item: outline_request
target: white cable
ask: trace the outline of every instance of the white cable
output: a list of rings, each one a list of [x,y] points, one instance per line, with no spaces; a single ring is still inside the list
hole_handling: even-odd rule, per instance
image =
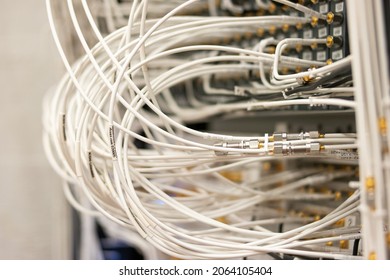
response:
[[[280,160],[274,150],[280,142],[274,142],[273,132],[233,135],[201,131],[188,127],[191,122],[204,121],[213,116],[235,114],[300,105],[310,106],[329,105],[355,109],[358,105],[353,101],[340,98],[352,90],[345,85],[334,90],[335,97],[329,89],[317,89],[301,95],[302,99],[258,101],[241,99],[232,103],[207,103],[196,99],[196,81],[206,84],[204,98],[227,98],[220,93],[233,96],[233,90],[219,89],[211,83],[211,74],[226,80],[232,74],[246,75],[260,68],[262,84],[255,85],[256,93],[267,94],[267,88],[273,88],[272,94],[279,94],[286,84],[297,85],[295,78],[308,72],[276,76],[269,82],[265,80],[264,69],[282,65],[291,68],[317,66],[321,68],[309,72],[314,75],[324,75],[351,63],[351,57],[327,66],[322,62],[300,59],[281,54],[284,44],[293,42],[280,40],[275,55],[263,52],[268,41],[260,41],[257,49],[208,43],[214,35],[220,40],[233,34],[244,34],[255,28],[310,22],[308,18],[280,16],[236,18],[218,17],[174,16],[177,12],[186,11],[195,0],[171,3],[161,2],[161,8],[174,9],[162,18],[147,20],[147,13],[155,13],[156,0],[133,1],[126,27],[115,30],[105,38],[101,33],[86,0],[81,1],[85,13],[98,42],[93,48],[87,44],[71,0],[67,1],[72,22],[85,53],[72,68],[63,50],[54,24],[49,0],[47,0],[49,20],[55,42],[68,73],[58,86],[57,90],[45,100],[44,135],[46,153],[57,172],[76,188],[80,188],[96,211],[90,211],[75,200],[69,188],[65,188],[66,195],[75,208],[87,214],[100,214],[128,230],[136,231],[149,243],[167,254],[188,259],[228,258],[249,256],[269,252],[339,259],[355,259],[343,251],[327,248],[322,243],[333,240],[351,240],[359,237],[355,228],[347,232],[335,230],[332,236],[323,235],[337,221],[356,212],[358,193],[339,202],[337,207],[312,207],[324,214],[322,219],[315,221],[314,217],[300,218],[291,213],[281,213],[276,204],[269,206],[270,201],[290,201],[298,207],[306,202],[316,203],[335,199],[335,194],[306,192],[301,189],[350,178],[352,171],[329,172],[323,168],[304,168],[295,172],[289,169],[282,176],[262,175],[255,180],[249,176],[250,172],[258,174],[262,164]],[[287,159],[320,158],[332,158],[330,150],[353,152],[357,147],[356,134],[331,133],[315,137],[285,140],[282,144],[291,148],[305,148],[305,153],[288,155]],[[121,7],[105,1],[110,28],[116,28]],[[268,230],[265,225],[277,225],[282,222],[292,226],[291,230],[280,233]],[[306,149],[312,145],[322,147],[315,154]],[[186,92],[177,92],[175,86],[186,84]],[[134,238],[134,244],[145,249],[141,239]],[[187,230],[186,225],[199,229],[195,231]],[[308,44],[314,41],[304,39],[301,43]],[[136,147],[140,141],[145,148]],[[259,220],[250,220],[260,214]]]

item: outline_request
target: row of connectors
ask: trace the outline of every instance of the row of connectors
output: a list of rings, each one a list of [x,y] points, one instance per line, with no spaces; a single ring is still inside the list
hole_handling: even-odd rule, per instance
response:
[[[303,39],[323,38],[327,40],[327,45],[315,44],[304,46],[299,44],[294,47],[287,48],[283,54],[292,57],[310,60],[323,61],[329,63],[339,60],[345,57],[349,54],[345,0],[301,0],[295,2],[322,14],[326,15],[324,19],[320,19],[316,16],[311,16],[311,22],[306,24],[300,24],[293,25],[285,24],[281,26],[272,25],[266,28],[259,28],[253,32],[247,32],[247,34],[233,34],[223,42],[217,43],[231,44],[246,48],[250,48],[264,38],[273,37],[278,40],[289,38],[305,38]],[[252,0],[245,0],[233,1],[234,4],[243,8],[243,13],[239,16],[271,15],[282,14],[297,17],[301,17],[308,16],[289,7],[270,1],[263,1],[267,4],[267,8],[255,10],[251,11],[250,7],[255,7]],[[285,68],[279,70],[283,75],[306,70],[299,67],[296,69]],[[270,53],[274,52],[275,46],[270,45],[264,51]]]
[[[329,48],[318,48],[315,46],[309,46],[301,48],[298,45],[299,57],[306,60],[329,61],[336,61],[343,58],[349,54],[346,25],[346,16],[345,1],[338,0],[314,1],[308,1],[297,1],[301,4],[322,14],[326,14],[326,20],[319,19],[318,17],[312,16],[310,23],[304,25],[300,24],[291,28],[291,32],[290,37],[296,37],[308,39],[317,38],[333,38],[333,41],[337,41],[339,43],[327,47]],[[304,16],[303,13],[290,10],[288,15],[293,16]]]
[[[274,26],[267,28],[259,28],[256,33],[258,40],[269,37],[273,37],[279,40],[287,38],[303,38],[308,39],[333,37],[335,41],[340,41],[343,43],[333,45],[328,49],[318,48],[314,45],[310,47],[297,46],[296,51],[292,50],[288,55],[293,57],[297,57],[308,60],[326,61],[331,60],[335,61],[341,59],[349,54],[347,35],[346,16],[346,10],[345,1],[341,0],[327,0],[323,1],[313,0],[301,0],[296,2],[319,13],[326,15],[325,19],[320,19],[316,16],[311,16],[311,22],[306,24],[299,23],[295,25],[284,24],[282,27]],[[235,16],[257,16],[283,14],[298,17],[306,16],[301,12],[299,12],[292,8],[270,1],[265,1],[266,7],[258,9],[254,3],[250,0],[231,1],[235,5],[242,8],[242,13]],[[242,44],[246,41],[242,36]]]
[[[307,140],[312,140],[317,139],[321,137],[320,133],[317,131],[312,131],[308,132],[302,132],[298,134],[284,133],[274,133],[271,139],[273,142],[273,155],[281,155],[288,156],[286,155],[307,154],[319,154],[321,147],[319,143],[315,142],[295,145],[288,141]]]
[[[231,44],[246,48],[250,48],[264,38],[273,37],[279,40],[287,38],[303,38],[307,39],[318,38],[331,38],[338,44],[329,44],[327,48],[314,44],[311,46],[296,46],[295,50],[292,47],[287,55],[308,60],[327,61],[331,60],[335,61],[343,58],[349,54],[346,20],[346,8],[344,0],[336,0],[309,1],[296,1],[300,4],[322,14],[326,15],[326,19],[320,19],[315,16],[311,16],[311,22],[306,24],[301,23],[294,25],[285,24],[282,26],[271,26],[267,28],[261,28],[245,34],[232,34],[224,39],[216,40],[215,44]],[[233,1],[232,2],[236,7],[240,7],[243,12],[236,16],[257,16],[282,14],[297,17],[305,17],[303,13],[299,12],[292,8],[270,1],[264,1],[266,8],[259,8],[253,3],[256,1],[247,0]],[[220,12],[223,7],[222,2],[218,1]]]
[[[319,154],[320,152],[321,147],[319,143],[310,143],[298,145],[293,145],[290,143],[274,143],[273,148],[273,154],[276,155],[282,155],[286,156],[290,155],[309,154]]]
[[[238,149],[242,150],[249,149],[264,149],[265,154],[274,155],[282,155],[289,156],[287,155],[306,154],[319,154],[322,149],[322,147],[319,142],[311,141],[307,143],[295,143],[290,141],[309,140],[313,140],[325,137],[317,131],[311,131],[309,132],[302,132],[298,134],[282,133],[275,133],[271,136],[265,136],[263,141],[259,141],[258,139],[244,140],[236,142],[223,142],[215,144],[216,147],[223,148]],[[225,151],[215,151],[215,154],[219,156],[226,155],[229,153]]]
[[[308,60],[326,61],[330,59],[334,61],[341,59],[349,54],[346,19],[346,9],[345,0],[299,0],[292,1],[318,12],[326,15],[326,19],[320,19],[315,16],[311,16],[311,23],[305,24],[298,24],[294,26],[285,24],[281,27],[272,26],[267,29],[262,29],[258,30],[257,35],[261,38],[271,36],[277,39],[292,38],[325,38],[329,36],[340,38],[344,43],[340,46],[334,46],[328,50],[318,49],[312,50],[298,47],[298,55],[292,54],[294,56]],[[225,1],[216,1],[218,9],[218,13],[222,15],[239,16],[259,16],[283,14],[293,16],[305,16],[302,12],[298,12],[293,8],[268,0],[257,1],[253,0],[229,0]]]

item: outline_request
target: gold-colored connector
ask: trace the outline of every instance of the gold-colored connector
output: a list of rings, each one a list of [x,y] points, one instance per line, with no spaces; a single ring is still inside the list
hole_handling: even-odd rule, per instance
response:
[[[307,83],[312,79],[308,76],[304,76],[303,79],[304,82]]]
[[[285,170],[285,166],[283,162],[280,162],[276,163],[275,167],[276,171],[281,172]]]
[[[265,10],[264,9],[260,9],[256,12],[256,16],[264,16],[265,14]]]
[[[333,246],[333,242],[332,241],[328,241],[326,244],[326,246],[330,246],[328,247]]]
[[[216,219],[216,220],[222,223],[227,224],[227,219],[224,217],[219,217],[217,218]]]
[[[241,41],[241,34],[239,33],[237,33],[233,35],[234,42],[235,41],[237,42]]]
[[[352,172],[353,170],[351,166],[343,166],[342,169],[348,172]]]
[[[334,14],[334,13],[330,11],[331,12],[328,12],[326,16],[326,20],[328,24],[332,24],[334,20],[335,15]]]
[[[343,218],[339,220],[334,224],[339,227],[344,227],[345,225],[345,218]]]
[[[281,70],[281,74],[286,75],[289,73],[289,68],[287,67],[283,67]]]
[[[310,1],[314,4],[318,4],[319,0],[312,0]]]
[[[264,162],[262,166],[263,171],[267,172],[271,170],[271,166],[272,167],[270,162]]]
[[[271,26],[269,29],[269,33],[272,35],[274,35],[275,34],[277,29],[276,26]]]
[[[303,27],[303,23],[300,22],[296,24],[296,28],[299,30],[301,30]]]
[[[296,73],[298,73],[302,72],[302,67],[301,66],[297,66],[295,69]]]
[[[220,174],[221,175],[227,179],[231,181],[239,183],[240,182],[242,182],[243,178],[242,173],[238,171],[221,171]]]
[[[262,37],[263,37],[263,36],[265,32],[264,28],[258,28],[256,34],[258,35],[256,36]]]
[[[244,36],[246,40],[247,38],[248,40],[252,38],[253,34],[252,32],[245,32]]]
[[[356,168],[355,173],[354,175],[358,178],[360,176],[360,172],[359,168]]]
[[[329,65],[333,63],[333,60],[329,58],[330,59],[326,60],[326,64]]]
[[[325,146],[323,145],[320,146],[320,151],[324,151],[325,150]]]
[[[341,199],[342,197],[342,193],[340,191],[336,191],[338,192],[335,192],[335,199],[336,201]]]
[[[390,233],[387,233],[387,239],[386,237],[388,247],[390,248]]]
[[[378,121],[379,129],[382,136],[386,136],[387,132],[387,122],[385,118],[383,117],[381,117]]]
[[[315,42],[314,42],[310,45],[313,50],[317,49],[318,48],[318,44]]]
[[[307,215],[302,211],[301,210],[298,214],[298,216],[302,218],[307,217]]]
[[[315,16],[312,16],[311,21],[311,23],[312,27],[316,27],[318,24],[319,18]]]
[[[368,257],[368,260],[376,260],[376,253],[375,252],[371,252]]]
[[[271,14],[275,13],[277,7],[276,6],[274,3],[271,3],[269,6],[268,10]]]
[[[290,27],[289,24],[284,24],[282,27],[282,31],[286,33],[287,32],[288,32]]]
[[[321,216],[320,215],[316,215],[314,218],[315,221],[319,221],[321,218]]]
[[[349,244],[348,240],[340,240],[340,249],[347,249],[349,248]]]
[[[375,188],[375,181],[374,177],[368,177],[365,182],[366,190],[369,192],[373,192]]]
[[[333,36],[329,35],[330,36],[327,36],[326,41],[326,45],[329,49],[330,48],[332,47],[334,43],[334,39]]]
[[[298,53],[302,52],[303,48],[303,45],[301,44],[297,44],[295,47],[295,48]]]
[[[290,51],[290,47],[287,46],[287,48],[286,46],[282,52],[282,54],[287,55]]]

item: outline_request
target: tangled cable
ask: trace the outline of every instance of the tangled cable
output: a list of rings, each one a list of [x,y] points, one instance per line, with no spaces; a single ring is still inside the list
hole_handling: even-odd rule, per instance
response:
[[[340,226],[340,221],[357,216],[360,192],[347,182],[355,180],[355,170],[349,167],[330,170],[320,165],[287,167],[282,171],[264,167],[279,164],[281,157],[293,162],[297,159],[323,159],[356,161],[358,157],[356,135],[339,133],[323,134],[315,131],[258,135],[231,135],[196,130],[189,125],[235,112],[259,111],[296,106],[336,106],[342,109],[355,109],[349,69],[352,58],[348,57],[331,64],[283,55],[286,46],[296,44],[326,44],[325,39],[261,39],[245,48],[238,44],[217,44],[234,36],[244,36],[261,28],[311,22],[309,17],[277,16],[262,16],[242,17],[178,15],[183,11],[190,11],[191,5],[206,2],[197,0],[181,1],[161,18],[147,19],[148,10],[158,12],[152,0],[132,1],[126,27],[115,28],[124,19],[108,13],[112,32],[103,37],[86,0],[81,1],[84,13],[98,42],[92,48],[86,40],[71,0],[66,1],[72,22],[85,53],[74,65],[69,63],[59,38],[52,14],[51,1],[46,0],[52,33],[67,72],[54,92],[46,97],[44,107],[44,140],[46,152],[52,165],[65,181],[65,194],[72,205],[86,215],[104,216],[127,229],[136,231],[148,242],[166,254],[185,259],[238,258],[267,253],[308,258],[355,259],[347,247],[328,246],[333,242],[352,242],[361,238],[359,224]],[[245,82],[218,88],[214,80],[228,80],[235,76]],[[77,191],[81,189],[94,209],[90,209],[77,200]],[[297,66],[308,70],[299,73],[279,74],[279,70],[286,67],[294,70]],[[320,191],[322,185],[338,185],[338,191]],[[307,76],[315,86],[308,87],[300,80]],[[341,79],[337,85],[328,84],[329,76]],[[272,43],[275,47],[275,54],[266,51]],[[258,73],[258,79],[248,78],[251,74]],[[103,1],[103,5],[112,4],[116,1]],[[210,14],[215,13],[215,7],[210,5]]]

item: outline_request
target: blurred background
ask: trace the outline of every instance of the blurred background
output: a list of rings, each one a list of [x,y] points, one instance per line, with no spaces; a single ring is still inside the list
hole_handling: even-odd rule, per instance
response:
[[[60,180],[49,165],[44,154],[42,144],[42,124],[41,120],[43,96],[60,78],[65,71],[60,60],[48,26],[46,12],[45,1],[39,0],[24,1],[20,0],[2,1],[0,10],[1,34],[0,53],[1,58],[0,69],[0,83],[1,87],[0,102],[0,167],[0,259],[63,259],[69,257],[67,224],[68,211],[62,192]]]

